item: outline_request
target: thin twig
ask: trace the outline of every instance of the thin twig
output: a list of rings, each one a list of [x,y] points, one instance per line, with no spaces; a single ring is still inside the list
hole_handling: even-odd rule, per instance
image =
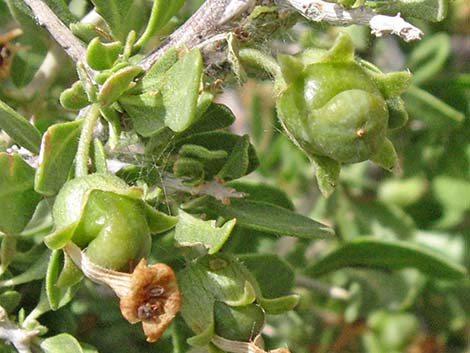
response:
[[[378,37],[391,33],[399,36],[406,41],[421,39],[423,32],[418,28],[407,22],[398,14],[394,17],[377,14],[372,9],[365,6],[361,6],[356,8],[346,9],[338,4],[320,0],[281,0],[287,2],[306,18],[318,22],[327,22],[334,25],[342,26],[346,26],[354,24],[365,25],[369,26],[373,34]]]
[[[56,41],[64,50],[75,63],[81,62],[86,63],[86,48],[77,37],[75,37],[68,27],[64,24],[46,4],[40,0],[23,0],[31,9],[35,17],[37,23],[41,26],[45,27]],[[96,73],[87,65],[85,65],[87,72],[91,77],[95,77]]]
[[[75,163],[75,173],[76,177],[88,175],[88,164],[89,152],[92,139],[93,135],[93,130],[96,123],[100,115],[100,108],[98,104],[93,104],[84,108],[80,111],[78,119],[82,117],[84,118],[84,122],[82,128],[77,151]]]
[[[168,48],[185,46],[189,49],[194,47],[216,35],[227,31],[226,27],[227,23],[239,17],[243,12],[248,11],[256,4],[256,0],[207,0],[183,25],[174,32],[162,46],[151,53],[140,62],[140,66],[147,71],[153,64]]]
[[[15,324],[9,320],[7,313],[4,308],[0,306],[0,339],[11,343],[16,348],[19,353],[31,353],[30,343],[33,338],[39,334],[39,330],[29,330],[23,329],[19,327]]]
[[[164,190],[169,189],[185,192],[189,193],[193,195],[208,195],[213,197],[224,203],[229,203],[231,198],[242,198],[248,195],[242,192],[238,192],[236,189],[226,186],[221,182],[214,180],[205,182],[200,185],[194,187],[184,184],[184,180],[177,178],[170,174],[166,173],[162,176],[161,183]]]
[[[32,10],[38,24],[45,27],[59,44],[64,49],[74,62],[85,61],[86,50],[84,46],[61,21],[47,5],[40,0],[23,0]]]

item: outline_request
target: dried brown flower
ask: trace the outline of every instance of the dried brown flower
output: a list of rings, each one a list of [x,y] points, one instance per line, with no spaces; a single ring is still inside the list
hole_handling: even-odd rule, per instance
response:
[[[144,331],[148,342],[155,342],[161,335],[181,308],[181,295],[176,281],[176,277],[174,272],[167,264],[159,263],[148,266],[143,258],[132,274],[130,290],[127,294],[120,299],[120,306],[122,315],[131,323],[136,323],[142,321]]]
[[[174,271],[168,265],[161,263],[148,265],[143,258],[134,270],[132,274],[120,272],[108,269],[91,262],[85,254],[72,242],[63,247],[66,252],[87,277],[93,281],[106,284],[111,287],[120,299],[120,309],[124,318],[133,324],[141,322],[148,342],[155,342],[163,333],[181,308],[182,300]]]

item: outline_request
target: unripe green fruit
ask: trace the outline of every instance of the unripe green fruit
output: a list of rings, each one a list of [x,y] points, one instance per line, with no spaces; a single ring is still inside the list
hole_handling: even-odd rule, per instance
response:
[[[63,228],[75,222],[79,221],[83,208],[87,202],[88,194],[91,190],[95,190],[108,191],[120,193],[125,191],[129,186],[121,179],[112,175],[96,174],[92,174],[87,176],[76,178],[68,182],[62,187],[55,200],[53,210],[53,216],[54,222],[57,228]]]
[[[341,163],[353,163],[363,161],[372,157],[383,143],[386,135],[388,119],[387,105],[373,81],[366,75],[358,64],[352,62],[348,63],[321,63],[309,65],[304,71],[304,75],[295,82],[283,93],[278,102],[278,109],[285,127],[303,149],[310,154],[328,157]]]
[[[72,240],[79,246],[87,246],[86,254],[93,261],[107,268],[120,269],[127,269],[149,254],[151,243],[150,231],[140,203],[135,200],[109,192],[96,191],[91,194],[86,205],[86,220],[82,221],[76,230]]]
[[[151,243],[150,231],[141,200],[129,196],[129,187],[120,179],[114,176],[95,174],[75,179],[65,184],[57,196],[53,211],[53,216],[56,228],[65,228],[76,223],[71,240],[82,248],[86,248],[87,256],[94,262],[105,267],[117,270],[125,270],[149,254]]]
[[[403,101],[399,96],[409,85],[412,75],[408,72],[400,72],[384,73],[379,69],[366,61],[355,58],[353,42],[349,36],[343,33],[338,36],[335,43],[330,50],[314,49],[305,51],[296,56],[282,55],[278,57],[280,68],[276,73],[276,85],[280,93],[276,102],[279,119],[290,139],[306,153],[315,165],[316,175],[321,192],[327,197],[333,192],[339,181],[341,164],[361,162],[369,160],[389,171],[398,169],[398,157],[392,142],[387,137],[388,130],[402,127],[408,118]]]

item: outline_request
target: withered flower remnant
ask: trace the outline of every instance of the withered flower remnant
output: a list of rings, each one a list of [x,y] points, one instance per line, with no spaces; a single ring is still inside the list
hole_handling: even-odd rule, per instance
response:
[[[74,244],[70,242],[63,248],[66,252],[89,280],[108,285],[120,299],[120,310],[125,319],[133,324],[141,322],[148,342],[153,342],[157,341],[179,311],[181,307],[182,301],[175,274],[171,267],[163,263],[148,265],[143,258],[131,274],[108,269],[94,263]]]
[[[120,307],[122,315],[131,323],[136,323],[142,321],[143,329],[148,341],[153,342],[159,338],[181,307],[181,297],[174,272],[168,265],[161,263],[151,265],[147,265],[144,259],[139,262],[132,274],[130,291],[120,299]]]

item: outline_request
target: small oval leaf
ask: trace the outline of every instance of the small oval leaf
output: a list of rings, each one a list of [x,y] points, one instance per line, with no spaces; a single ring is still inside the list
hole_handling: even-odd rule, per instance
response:
[[[50,127],[43,136],[38,169],[37,169],[34,182],[36,191],[42,194],[50,196],[56,194],[67,180],[74,160],[78,145],[78,141],[82,119],[70,122],[56,124]]]
[[[78,341],[72,336],[68,334],[60,334],[46,339],[41,343],[41,347],[45,353],[83,353],[83,350]]]
[[[98,95],[98,101],[104,105],[108,105],[116,101],[123,93],[127,91],[130,87],[131,82],[142,72],[141,68],[137,66],[128,66],[119,70],[115,73],[108,77],[104,83]]]
[[[34,179],[34,169],[27,164],[22,158],[17,155],[10,155],[6,153],[0,153],[0,231],[10,235],[15,235],[20,233],[25,227],[32,217],[37,205],[41,199],[41,195],[37,194],[33,189]]]
[[[236,220],[231,220],[227,222],[221,227],[216,226],[215,220],[205,221],[195,217],[183,211],[179,211],[179,220],[176,226],[175,233],[175,239],[181,246],[192,246],[200,244],[209,249],[209,254],[213,254],[220,250],[223,245],[230,235],[233,228],[235,226]]]
[[[41,136],[40,132],[23,117],[5,103],[0,100],[0,129],[4,130],[15,142],[34,153],[38,153],[41,140]]]
[[[162,90],[163,102],[166,110],[165,119],[166,124],[172,131],[179,132],[186,130],[194,121],[196,117],[196,110],[202,73],[202,57],[199,49],[193,49],[176,62],[167,73]]]
[[[95,37],[88,45],[86,54],[86,58],[87,62],[92,69],[99,70],[103,70],[111,68],[113,64],[118,58],[119,54],[123,48],[122,44],[118,41],[109,43],[102,43],[99,37]]]
[[[194,208],[199,212],[201,211],[227,219],[236,219],[238,224],[247,228],[261,231],[277,235],[285,235],[308,239],[329,238],[334,235],[334,231],[325,225],[292,211],[269,203],[239,199],[232,199],[230,205],[225,205],[212,198],[206,197],[196,203],[188,204],[188,207]]]

